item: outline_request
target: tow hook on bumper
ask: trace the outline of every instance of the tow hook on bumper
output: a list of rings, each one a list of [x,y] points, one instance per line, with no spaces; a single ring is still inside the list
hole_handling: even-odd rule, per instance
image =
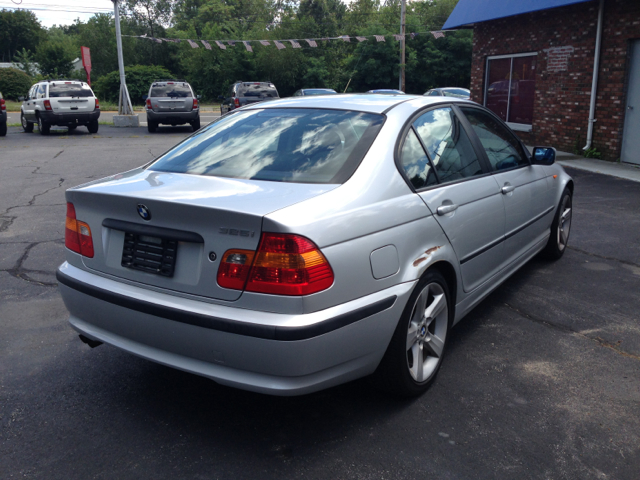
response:
[[[80,333],[79,337],[82,342],[88,345],[92,348],[95,348],[103,344],[103,342],[98,341],[90,339],[85,336],[81,334]]]

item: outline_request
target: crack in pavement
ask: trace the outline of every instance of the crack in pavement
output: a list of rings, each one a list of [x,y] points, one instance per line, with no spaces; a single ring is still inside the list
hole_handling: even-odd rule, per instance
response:
[[[14,277],[28,282],[34,284],[47,287],[56,287],[58,286],[57,282],[44,282],[36,280],[30,277],[29,274],[41,274],[52,275],[52,272],[41,270],[24,268],[23,265],[27,259],[31,250],[38,245],[49,243],[62,243],[62,240],[48,240],[50,241],[35,242],[29,243],[26,247],[23,253],[14,266],[8,269],[0,270],[8,273]]]
[[[579,248],[568,245],[567,244],[567,248],[589,256],[595,257],[600,259],[613,261],[621,263],[627,265],[638,267],[640,268],[640,264],[629,261],[601,255],[583,250]]]
[[[18,216],[6,216],[10,211],[17,208],[33,206],[37,198],[51,191],[61,187],[64,182],[64,178],[60,178],[58,185],[50,188],[40,193],[34,195],[30,201],[25,204],[18,205],[9,207],[0,215],[0,232],[6,231],[10,227],[17,217]],[[45,206],[58,206],[62,204],[55,204],[53,205],[42,205]]]
[[[506,307],[520,316],[526,319],[563,333],[566,333],[580,337],[597,343],[601,346],[612,350],[619,355],[640,361],[640,355],[628,352],[620,348],[620,342],[613,344],[599,337],[594,337],[590,336],[566,326],[553,323],[530,315],[509,304],[503,303]]]

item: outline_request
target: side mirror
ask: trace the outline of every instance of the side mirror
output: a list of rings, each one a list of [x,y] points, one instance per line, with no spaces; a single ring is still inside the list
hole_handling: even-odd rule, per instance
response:
[[[20,96],[19,95],[18,100],[21,102],[25,101],[25,97],[24,96]]]
[[[555,161],[556,153],[556,149],[552,147],[534,147],[532,154],[532,163],[538,165],[552,165]]]
[[[199,100],[201,99],[201,95],[197,95],[196,97],[198,101]]]
[[[219,95],[218,98],[219,100],[223,100],[226,98],[222,95]]]
[[[146,94],[142,96],[142,99],[146,101],[147,97],[148,99],[148,94],[147,96]]]

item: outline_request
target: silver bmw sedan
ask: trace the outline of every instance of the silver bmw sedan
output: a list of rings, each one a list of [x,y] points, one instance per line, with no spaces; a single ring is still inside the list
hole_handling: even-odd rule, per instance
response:
[[[200,130],[148,165],[67,190],[66,260],[57,271],[61,294],[69,311],[71,325],[91,347],[104,342],[144,358],[213,379],[221,384],[277,395],[301,395],[370,375],[382,387],[403,396],[419,395],[432,383],[441,365],[451,327],[538,252],[553,260],[563,256],[571,226],[573,181],[555,161],[555,149],[537,146],[532,155],[495,114],[473,102],[445,97],[362,95],[285,98],[239,109]]]

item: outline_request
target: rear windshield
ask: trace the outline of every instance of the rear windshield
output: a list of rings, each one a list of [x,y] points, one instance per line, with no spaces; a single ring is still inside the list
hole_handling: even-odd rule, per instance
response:
[[[68,97],[92,97],[93,93],[88,85],[77,84],[55,83],[51,83],[49,86],[49,98]]]
[[[186,98],[192,96],[190,87],[186,84],[168,84],[166,85],[160,85],[152,86],[150,97],[169,97]]]
[[[464,89],[443,89],[442,91],[444,96],[460,98],[466,98],[470,97],[470,92]]]
[[[261,84],[239,84],[237,88],[237,97],[258,97],[275,98],[279,98],[277,90],[272,86]]]
[[[327,95],[334,94],[338,93],[333,90],[329,89],[306,89],[308,90],[304,90],[304,95]]]
[[[316,109],[260,109],[246,111],[227,116],[195,134],[153,163],[148,168],[155,171],[298,183],[342,183],[351,176],[368,150],[383,123],[384,116],[359,112]]]

